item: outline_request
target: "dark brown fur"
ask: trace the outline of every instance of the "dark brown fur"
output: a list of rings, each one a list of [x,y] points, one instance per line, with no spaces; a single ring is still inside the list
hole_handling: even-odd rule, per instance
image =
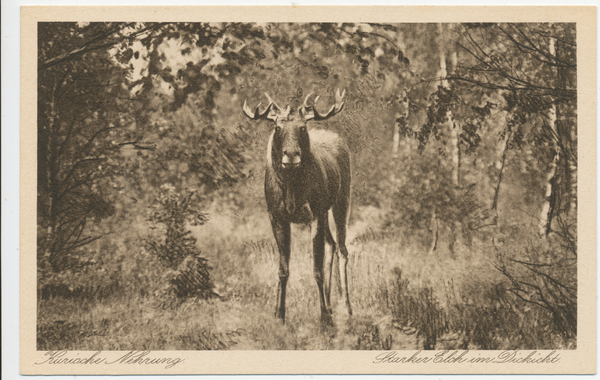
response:
[[[290,244],[290,223],[311,224],[311,232],[313,239],[314,273],[319,291],[322,323],[332,325],[332,316],[330,298],[333,252],[338,253],[342,296],[349,315],[351,315],[346,272],[348,253],[345,243],[346,239],[346,227],[350,203],[351,173],[349,148],[335,133],[322,130],[307,131],[306,126],[307,119],[296,115],[286,116],[281,118],[273,118],[277,126],[269,139],[265,177],[265,195],[273,231],[280,252],[279,281],[277,297],[276,316],[285,321],[285,309],[286,287],[289,274]],[[337,235],[337,248],[328,224],[328,212],[331,208],[336,227]],[[326,256],[325,241],[332,247]],[[244,110],[248,116],[252,118],[252,112]],[[258,108],[253,115],[259,115]]]

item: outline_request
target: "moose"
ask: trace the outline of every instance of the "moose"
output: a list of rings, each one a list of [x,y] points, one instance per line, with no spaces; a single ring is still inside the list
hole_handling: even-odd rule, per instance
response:
[[[289,275],[291,233],[290,224],[311,224],[311,234],[313,243],[314,275],[318,287],[321,312],[321,323],[333,326],[330,296],[333,261],[333,255],[337,252],[339,264],[339,277],[342,296],[348,315],[352,315],[348,292],[347,270],[348,252],[345,244],[347,219],[349,214],[351,181],[350,152],[348,147],[337,134],[326,130],[307,130],[307,122],[311,120],[319,121],[329,119],[343,110],[345,90],[341,95],[338,88],[335,97],[335,103],[325,114],[316,110],[317,96],[310,107],[307,103],[312,93],[308,95],[296,113],[288,106],[281,108],[265,93],[269,103],[264,110],[260,110],[260,102],[252,111],[244,101],[243,110],[245,115],[254,120],[265,118],[273,121],[276,125],[268,140],[265,176],[265,196],[273,232],[280,254],[278,291],[275,316],[285,322],[286,287]],[[330,229],[328,215],[331,208],[336,227],[337,246]],[[325,242],[330,248],[326,255]]]

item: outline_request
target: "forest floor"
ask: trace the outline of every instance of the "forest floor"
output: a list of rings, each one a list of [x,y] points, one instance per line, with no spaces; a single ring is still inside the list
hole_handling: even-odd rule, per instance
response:
[[[410,289],[431,288],[437,303],[446,301],[449,291],[458,299],[467,301],[486,291],[499,276],[493,267],[488,252],[469,250],[453,257],[441,248],[431,254],[408,244],[394,234],[381,232],[379,209],[370,207],[360,211],[361,219],[349,224],[347,245],[349,252],[348,277],[353,314],[350,318],[337,303],[337,291],[332,292],[332,303],[334,307],[334,327],[323,327],[320,322],[320,311],[317,288],[313,274],[310,228],[306,226],[292,226],[292,250],[287,295],[286,324],[274,318],[277,283],[278,256],[267,215],[258,214],[244,218],[221,213],[212,217],[208,224],[192,229],[202,253],[212,267],[211,276],[220,297],[209,300],[159,301],[149,295],[117,293],[100,300],[63,299],[59,297],[39,301],[38,349],[117,350],[144,349],[162,350],[255,349],[272,350],[423,349],[423,341],[413,329],[398,327],[393,314],[393,295],[398,291],[399,273]],[[444,339],[439,339],[436,347],[444,346]]]

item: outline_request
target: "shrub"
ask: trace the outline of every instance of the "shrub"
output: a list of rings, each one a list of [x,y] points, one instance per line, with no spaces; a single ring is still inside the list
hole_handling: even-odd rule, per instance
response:
[[[400,329],[405,333],[410,335],[416,333],[418,338],[424,342],[423,345],[425,350],[434,350],[437,342],[438,338],[448,331],[448,320],[447,315],[434,296],[432,288],[424,288],[416,290],[409,288],[409,281],[402,278],[402,272],[396,267],[394,271],[396,277],[394,291],[391,295],[391,301],[394,326]]]
[[[164,226],[164,242],[149,241],[147,245],[149,251],[157,257],[166,266],[162,276],[168,291],[172,291],[178,297],[189,297],[194,296],[206,299],[215,296],[214,287],[209,272],[211,268],[206,259],[200,256],[200,252],[196,246],[196,240],[186,228],[186,222],[193,226],[202,225],[208,220],[206,214],[194,209],[191,202],[194,198],[194,193],[190,193],[184,196],[176,192],[174,187],[170,185],[163,185],[150,219],[152,223]]]
[[[399,227],[408,240],[417,242],[423,246],[430,246],[437,243],[438,225],[441,232],[442,227],[450,229],[452,233],[449,243],[453,252],[453,244],[461,237],[466,245],[470,245],[473,232],[490,223],[491,214],[482,198],[483,190],[481,185],[464,180],[460,186],[454,185],[451,176],[451,171],[446,160],[441,159],[439,151],[443,147],[432,143],[427,146],[419,155],[415,155],[403,165],[402,179],[391,193],[391,206],[386,218],[385,224],[387,228]],[[430,242],[433,238],[437,242]]]
[[[376,326],[370,326],[358,339],[354,349],[359,350],[375,350],[379,351],[384,350],[391,350],[392,342],[392,335],[390,334],[386,337],[382,337],[379,328]]]
[[[460,289],[464,295],[458,296],[451,281],[445,288],[445,300],[431,288],[414,289],[409,286],[409,282],[402,278],[401,270],[395,269],[396,278],[394,290],[389,294],[392,308],[393,326],[406,334],[417,334],[417,338],[423,342],[423,348],[427,350],[440,349],[484,349],[488,350],[509,349],[550,349],[574,347],[574,332],[568,325],[571,315],[565,311],[566,305],[561,308],[555,304],[551,308],[533,301],[538,294],[533,294],[528,298],[515,292],[514,284],[502,282],[475,289]],[[556,314],[558,308],[561,314]]]
[[[510,244],[496,247],[497,251],[497,269],[511,282],[508,290],[522,301],[533,307],[540,307],[550,315],[552,332],[562,336],[565,340],[575,339],[577,332],[577,257],[575,249],[566,249],[570,244],[559,234],[553,234],[546,239],[518,249]]]

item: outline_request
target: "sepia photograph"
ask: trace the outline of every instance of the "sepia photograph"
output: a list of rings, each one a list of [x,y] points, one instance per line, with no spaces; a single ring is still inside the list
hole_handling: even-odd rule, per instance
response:
[[[595,126],[581,124],[580,34],[584,32],[576,21],[412,22],[370,21],[354,17],[342,22],[274,21],[130,21],[109,17],[92,21],[36,21],[34,104],[32,188],[34,251],[26,253],[36,269],[31,287],[36,372],[53,365],[116,364],[175,370],[191,360],[168,352],[256,351],[295,356],[290,351],[360,352],[370,365],[388,365],[384,371],[404,373],[395,363],[482,363],[479,372],[491,372],[484,363],[547,365],[566,362],[560,353],[581,350],[581,334],[595,333],[595,303],[590,326],[581,324],[581,224],[581,175],[578,162],[582,129],[587,127],[595,154]],[[589,291],[595,292],[594,232],[586,261],[593,270]],[[595,169],[591,178],[595,198]]]

